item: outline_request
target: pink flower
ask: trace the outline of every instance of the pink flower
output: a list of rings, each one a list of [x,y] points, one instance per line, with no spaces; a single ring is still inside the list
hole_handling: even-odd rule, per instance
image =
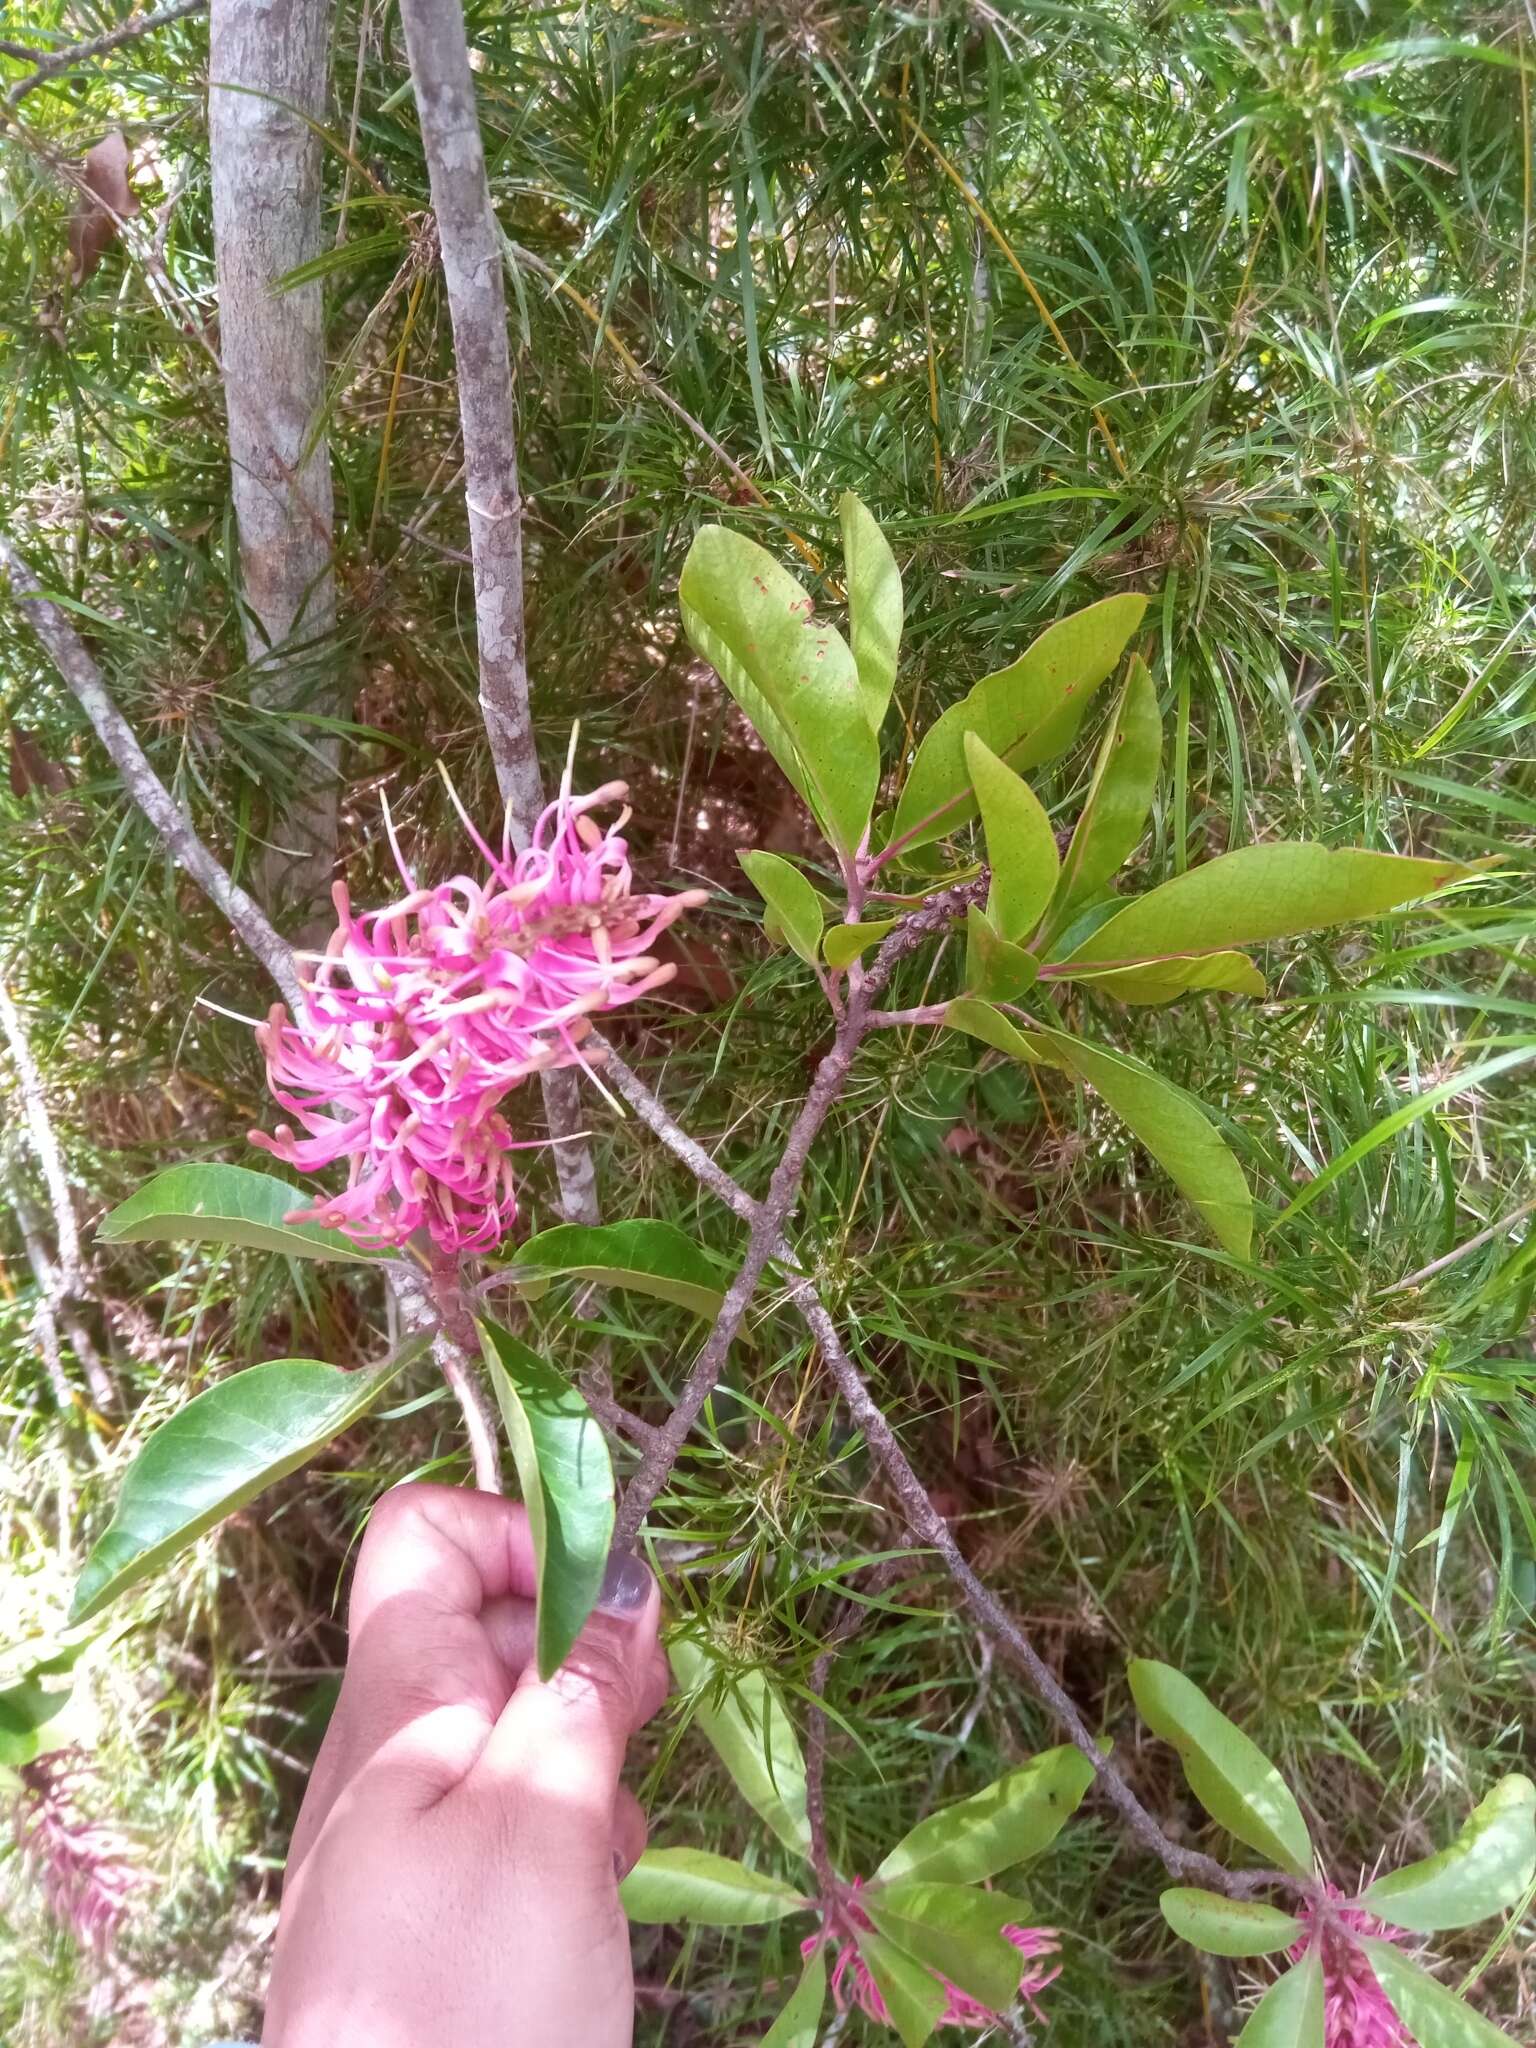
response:
[[[587,1063],[578,1046],[594,1014],[663,986],[675,972],[647,951],[676,916],[707,899],[704,891],[636,896],[622,829],[628,809],[604,830],[589,815],[595,806],[624,798],[627,786],[614,782],[581,799],[566,791],[542,813],[528,848],[514,856],[505,837],[498,856],[464,820],[490,871],[483,884],[464,875],[421,889],[394,846],[408,894],[385,909],[354,917],[344,883],[333,889],[339,924],[306,989],[303,1014],[291,1020],[279,1004],[258,1031],[273,1096],[303,1128],[250,1133],[251,1141],[305,1174],[347,1161],[347,1188],[291,1215],[340,1229],[359,1242],[399,1246],[424,1225],[443,1256],[490,1250],[509,1232],[518,1210],[509,1154],[518,1147],[498,1106],[521,1079],[545,1068]]]
[[[125,1837],[88,1814],[80,1798],[91,1777],[89,1759],[76,1748],[49,1753],[21,1767],[22,1793],[15,1814],[15,1834],[25,1857],[37,1868],[43,1892],[55,1917],[101,1957],[108,1954],[134,1894],[150,1882]]]
[[[856,1877],[846,1893],[839,1918],[843,1924],[834,1931],[830,1922],[802,1943],[802,1954],[808,1955],[829,1939],[837,1945],[829,1982],[839,2012],[855,2006],[871,2019],[889,2027],[892,2023],[885,2001],[857,1945],[857,1931],[872,1931],[872,1923],[854,1899],[864,1881]],[[1057,1953],[1059,1944],[1055,1930],[1008,1925],[1000,1931],[1019,1953],[1023,1963],[1017,1993],[1037,2011],[1036,1998],[1059,1974],[1059,1965],[1043,1969],[1029,1966]],[[935,1971],[936,1979],[949,1998],[935,2025],[979,2029],[993,2024],[999,2015]]]
[[[1359,1936],[1397,1941],[1397,1932],[1362,1909],[1341,1903],[1344,1895],[1330,1884],[1323,1900],[1304,1904],[1296,1910],[1309,1931],[1290,1951],[1296,1961],[1314,1947],[1319,1949],[1324,1974],[1326,2048],[1409,2048],[1410,2039],[1357,1942]]]

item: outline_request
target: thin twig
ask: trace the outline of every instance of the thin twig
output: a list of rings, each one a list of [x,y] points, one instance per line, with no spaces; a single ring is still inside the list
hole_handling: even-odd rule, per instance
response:
[[[63,1159],[48,1109],[44,1087],[23,1022],[6,981],[0,975],[0,1031],[5,1037],[16,1072],[26,1126],[42,1175],[54,1221],[54,1233],[60,1279],[65,1289],[75,1291],[81,1280],[81,1253],[78,1226]]]
[[[147,15],[134,17],[112,30],[44,55],[26,50],[25,55],[39,58],[34,71],[11,87],[4,101],[5,111],[12,111],[24,97],[80,63],[109,52],[173,22],[207,10],[209,0],[173,0],[171,4]],[[17,49],[8,47],[7,54],[23,54]]]

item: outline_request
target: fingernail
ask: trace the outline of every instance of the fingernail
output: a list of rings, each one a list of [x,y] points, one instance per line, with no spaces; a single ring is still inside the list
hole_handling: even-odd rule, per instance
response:
[[[652,1573],[641,1559],[629,1552],[617,1552],[610,1556],[596,1605],[598,1611],[627,1620],[635,1619],[647,1605],[653,1583]]]

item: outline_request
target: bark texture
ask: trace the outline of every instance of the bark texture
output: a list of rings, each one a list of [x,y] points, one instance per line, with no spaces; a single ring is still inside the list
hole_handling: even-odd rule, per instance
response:
[[[336,714],[343,708],[334,673],[333,497],[327,440],[316,432],[326,387],[321,283],[278,291],[282,276],[321,253],[321,143],[315,126],[326,114],[332,14],[330,0],[213,0],[210,18],[210,139],[222,359],[249,657],[259,668],[258,696],[276,709]],[[295,800],[272,824],[274,847],[262,863],[262,893],[273,908],[322,917],[336,853],[338,742],[316,733],[318,761],[307,765]]]

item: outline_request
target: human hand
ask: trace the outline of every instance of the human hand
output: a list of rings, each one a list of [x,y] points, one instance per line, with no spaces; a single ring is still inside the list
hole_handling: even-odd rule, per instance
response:
[[[644,1848],[645,1820],[620,1778],[627,1740],[660,1706],[667,1690],[655,1579],[636,1558],[615,1559],[601,1603],[556,1676],[541,1683],[533,1661],[535,1568],[525,1510],[489,1494],[412,1483],[389,1492],[375,1509],[362,1544],[349,1606],[350,1641],[345,1679],[290,1845],[262,2048],[628,2048],[634,2028],[628,1933],[616,1885]]]

